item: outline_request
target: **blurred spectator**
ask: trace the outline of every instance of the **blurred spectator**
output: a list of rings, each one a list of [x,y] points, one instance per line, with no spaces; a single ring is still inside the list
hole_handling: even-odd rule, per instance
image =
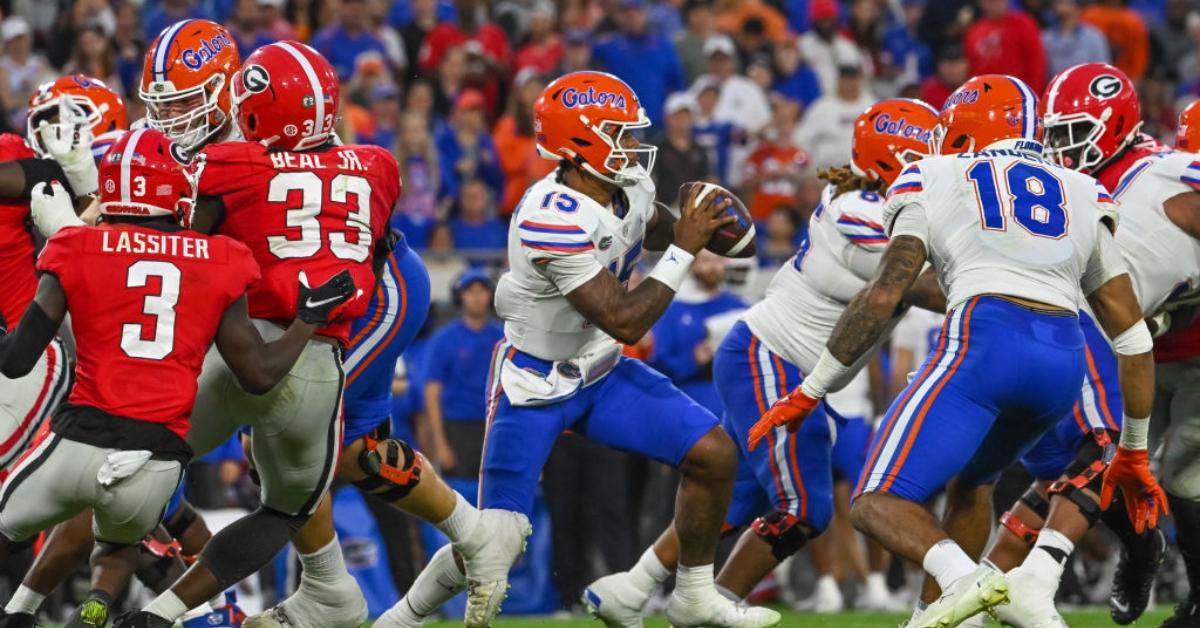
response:
[[[669,377],[676,386],[701,405],[718,415],[723,412],[722,403],[713,384],[712,363],[716,348],[724,336],[725,329],[713,319],[721,315],[746,309],[749,305],[737,296],[723,289],[725,258],[702,249],[696,256],[691,269],[691,280],[682,286],[675,298],[652,328],[653,346],[650,363],[653,367]]]
[[[429,239],[430,231],[442,216],[439,205],[439,193],[441,177],[438,152],[429,129],[428,118],[417,113],[407,112],[401,118],[399,136],[395,151],[404,187],[391,223],[403,232],[415,248],[423,248]]]
[[[127,95],[135,94],[139,88],[146,43],[139,24],[138,8],[129,2],[121,2],[116,5],[116,30],[114,36],[114,48],[117,54],[117,72],[127,91]]]
[[[665,136],[660,144],[656,164],[653,173],[657,200],[674,208],[679,201],[679,185],[688,182],[715,179],[706,151],[694,141],[692,131],[697,111],[696,98],[686,91],[670,95],[666,104]]]
[[[467,88],[459,94],[447,126],[442,129],[435,138],[440,159],[441,180],[441,194],[443,198],[456,198],[461,181],[478,178],[487,183],[496,199],[503,194],[504,179],[496,149],[491,137],[485,113],[485,98],[477,89]]]
[[[264,31],[260,29],[262,11],[260,7],[261,0],[236,0],[230,18],[224,24],[235,40],[242,60],[259,47],[273,42],[277,40]]]
[[[691,90],[694,95],[697,111],[693,134],[695,141],[706,153],[707,159],[715,174],[718,182],[725,186],[729,186],[731,153],[735,139],[740,139],[741,133],[732,122],[719,119],[716,115],[721,86],[713,79],[701,76]]]
[[[925,80],[921,85],[919,98],[939,111],[951,94],[970,77],[968,65],[961,48],[956,45],[948,45],[939,53],[935,75]]]
[[[318,32],[314,38],[313,47],[330,61],[342,80],[348,80],[353,73],[356,61],[360,55],[369,52],[374,52],[386,57],[387,51],[382,41],[372,32],[367,0],[335,0],[337,8],[337,21]]]
[[[491,189],[480,179],[472,179],[461,183],[457,205],[457,216],[449,222],[456,249],[461,252],[480,251],[495,252],[505,249],[507,234],[507,226],[505,222],[497,218]]]
[[[851,138],[855,118],[874,102],[874,98],[864,87],[861,69],[853,66],[846,66],[841,69],[835,90],[817,100],[806,112],[792,139],[796,145],[810,152],[814,168],[825,168],[849,163],[851,156]]]
[[[1136,81],[1143,77],[1147,69],[1149,60],[1149,37],[1146,23],[1137,12],[1127,7],[1125,0],[1099,0],[1096,4],[1086,7],[1081,14],[1082,20],[1092,25],[1105,35],[1113,54],[1113,65],[1121,69],[1132,79]]]
[[[972,75],[993,73],[1013,75],[1025,82],[1039,95],[1048,80],[1046,55],[1037,23],[1029,14],[1021,10],[1010,7],[1009,0],[979,0],[980,14],[967,30],[964,39],[964,51]]]
[[[147,42],[151,42],[168,26],[178,21],[188,19],[204,19],[215,20],[217,16],[213,15],[203,6],[193,0],[162,0],[156,6],[151,3],[149,8],[142,17],[143,33]]]
[[[452,232],[448,224],[443,222],[435,225],[428,233],[428,240],[421,254],[431,278],[431,298],[439,303],[451,300],[454,280],[469,267],[467,262],[455,252]]]
[[[9,16],[0,23],[0,39],[3,43],[3,53],[0,57],[0,102],[8,116],[9,128],[23,129],[25,125],[25,111],[27,107],[28,98],[41,83],[54,78],[49,65],[42,55],[33,51],[32,33],[28,22],[20,16]]]
[[[656,125],[661,124],[666,95],[685,88],[683,70],[674,48],[666,38],[647,29],[646,0],[620,0],[617,15],[620,31],[596,44],[593,49],[593,58],[600,68],[615,75],[628,83],[638,96],[652,123]]]
[[[1058,22],[1056,26],[1043,31],[1042,36],[1049,65],[1049,75],[1053,76],[1065,69],[1078,64],[1090,62],[1109,62],[1111,58],[1107,41],[1101,33],[1092,26],[1081,21],[1078,0],[1053,0],[1053,10]]]
[[[462,46],[456,46],[447,50],[443,55],[437,73],[437,88],[434,93],[434,107],[437,114],[444,118],[448,118],[458,97],[465,86],[467,70],[467,55]]]
[[[866,62],[865,67],[878,68],[881,62],[885,26],[880,4],[877,0],[851,0],[850,5],[849,19],[845,30],[847,35],[855,44],[864,55]]]
[[[816,72],[821,81],[822,93],[831,93],[837,81],[838,68],[845,65],[863,65],[863,55],[857,46],[848,38],[838,31],[838,8],[836,0],[812,0],[810,6],[811,29],[800,37],[800,47],[803,57]]]
[[[774,118],[765,138],[749,156],[746,162],[743,183],[744,194],[750,197],[749,210],[755,222],[765,221],[777,207],[795,204],[802,180],[808,173],[812,158],[794,141],[800,128],[797,124],[799,105],[777,94],[774,101]],[[833,143],[845,140],[848,160],[850,134],[839,137],[830,134]]]
[[[531,11],[529,26],[529,37],[527,43],[518,49],[515,55],[514,72],[520,73],[523,69],[531,69],[542,74],[550,74],[559,66],[563,53],[563,43],[555,29],[555,21],[556,11],[553,3],[548,0],[538,0]]]
[[[370,127],[356,137],[356,143],[371,144],[388,148],[395,145],[400,126],[401,114],[398,89],[392,83],[383,83],[373,88],[372,92],[369,97],[369,110],[371,121]]]
[[[744,21],[741,28],[736,34],[736,45],[741,66],[748,68],[759,62],[772,59],[775,45],[766,37],[764,23],[759,17],[751,17]]]
[[[99,25],[92,24],[77,31],[73,55],[62,68],[62,74],[73,74],[78,73],[102,80],[109,88],[124,94],[125,88],[117,71],[117,54],[112,45],[112,41]]]
[[[555,168],[555,162],[541,157],[538,153],[534,136],[533,113],[533,103],[540,95],[546,84],[545,80],[536,72],[528,69],[518,73],[506,114],[499,119],[493,132],[493,139],[505,180],[504,192],[499,206],[502,214],[511,214],[527,189]]]
[[[380,41],[383,45],[385,57],[394,77],[399,78],[404,76],[410,63],[402,38],[387,22],[387,16],[391,0],[367,0],[369,29]]]
[[[648,9],[648,19],[650,31],[658,34],[669,40],[673,41],[680,34],[684,27],[682,13],[684,0],[662,0],[651,3]]]
[[[17,0],[10,11],[13,15],[21,15],[30,21],[36,40],[44,41],[49,62],[56,67],[63,65],[74,52],[75,38],[63,36],[72,32],[76,37],[81,29],[98,28],[103,38],[110,39],[116,30],[116,17],[113,7],[105,0],[76,0],[70,4],[70,8],[59,13],[58,3],[37,2],[33,0]]]
[[[683,8],[685,29],[676,34],[674,41],[685,75],[689,84],[706,71],[706,58],[703,49],[705,43],[714,33],[714,20],[711,6],[708,0],[687,0]]]
[[[424,73],[440,66],[443,56],[448,50],[473,42],[477,44],[479,52],[488,63],[490,72],[506,75],[511,61],[511,48],[504,31],[486,19],[487,15],[484,7],[476,0],[455,0],[459,23],[442,22],[429,31],[424,40],[418,59],[418,66]]]
[[[461,316],[442,327],[431,337],[425,373],[424,397],[433,445],[433,450],[426,452],[448,477],[473,478],[478,476],[485,430],[485,396],[493,349],[504,336],[503,326],[492,318],[493,283],[487,273],[477,268],[464,271],[454,284],[453,295],[461,310]]]
[[[770,104],[762,88],[750,79],[737,73],[735,45],[731,39],[724,35],[715,35],[705,42],[704,50],[707,60],[708,73],[701,77],[698,83],[703,82],[706,87],[710,83],[718,86],[719,96],[714,113],[715,118],[720,121],[732,123],[753,134],[764,128],[771,120]]]
[[[758,244],[760,261],[765,266],[775,266],[795,253],[799,241],[803,234],[800,223],[799,213],[793,206],[785,205],[778,205],[768,217]]]
[[[816,72],[803,59],[796,39],[791,39],[776,47],[774,56],[776,81],[771,89],[807,107],[812,104],[821,94],[820,80]]]
[[[297,35],[296,30],[286,18],[284,14],[288,0],[257,0],[258,16],[258,28],[260,35],[277,41],[282,40],[296,39]]]
[[[918,26],[918,34],[920,39],[925,42],[936,55],[946,46],[960,42],[975,13],[974,7],[976,0],[935,0],[926,2]]]
[[[762,31],[769,40],[776,42],[782,41],[787,35],[787,23],[785,19],[771,4],[758,0],[738,0],[718,2],[714,3],[714,12],[717,22],[717,29],[726,33],[737,33],[742,31],[749,20],[756,20],[760,23]]]
[[[1194,48],[1188,26],[1189,18],[1189,0],[1166,0],[1164,22],[1153,29],[1152,37],[1150,73],[1152,77],[1174,82],[1182,80],[1179,68],[1180,61],[1190,54]]]
[[[408,21],[400,27],[399,34],[404,43],[406,56],[412,66],[419,66],[422,51],[426,37],[438,25],[437,0],[410,0],[410,2],[394,2],[393,8],[403,5],[408,5],[411,9]],[[432,63],[427,66],[420,66],[422,73],[429,75],[437,65]]]
[[[879,73],[882,77],[902,85],[914,85],[933,72],[933,57],[929,45],[919,38],[918,29],[926,0],[902,0],[901,19],[888,28],[883,38],[883,47],[880,59]]]
[[[592,45],[589,32],[584,29],[574,29],[566,32],[563,38],[564,50],[559,74],[591,69]]]

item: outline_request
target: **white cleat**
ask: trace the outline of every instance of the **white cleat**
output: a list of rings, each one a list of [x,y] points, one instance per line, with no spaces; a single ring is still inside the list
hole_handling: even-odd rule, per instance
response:
[[[822,576],[817,580],[813,594],[810,600],[812,612],[823,614],[841,613],[845,608],[845,601],[838,582],[831,576]]]
[[[1007,624],[1024,628],[1066,628],[1067,624],[1054,606],[1054,596],[1057,590],[1057,583],[1038,578],[1032,571],[1019,566],[1006,574],[1010,587],[1010,603],[997,608],[996,613],[1000,620]]]
[[[914,628],[952,628],[981,613],[987,612],[1008,600],[1009,586],[1004,574],[985,566],[980,566],[973,572],[952,583],[937,601],[931,604],[908,625]]]
[[[468,598],[464,621],[467,628],[487,628],[499,613],[508,590],[507,576],[511,567],[525,550],[526,542],[532,531],[530,521],[522,514],[502,509],[486,509],[481,511],[479,523],[454,547],[462,557],[466,571]]]
[[[373,628],[420,628],[424,623],[427,618],[418,615],[403,598],[400,601],[383,614],[372,624]]]
[[[769,628],[778,625],[783,617],[777,612],[768,608],[745,606],[726,599],[713,589],[712,594],[701,604],[691,604],[680,601],[677,595],[672,595],[666,610],[667,619],[673,628]]]
[[[876,612],[900,612],[909,607],[889,590],[882,574],[870,573],[860,595],[855,602],[856,610]]]
[[[367,603],[356,582],[349,574],[342,574],[336,583],[319,582],[302,577],[297,591],[274,607],[246,618],[242,624],[243,628],[356,628],[366,621],[368,616]]]
[[[600,620],[609,628],[642,628],[644,609],[651,594],[641,591],[630,582],[628,572],[620,572],[600,578],[586,588],[581,598],[585,607],[593,617]]]

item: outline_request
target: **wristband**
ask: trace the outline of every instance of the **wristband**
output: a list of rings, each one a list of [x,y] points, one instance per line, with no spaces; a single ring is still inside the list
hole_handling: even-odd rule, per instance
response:
[[[1139,321],[1113,339],[1114,348],[1119,355],[1132,356],[1147,353],[1153,350],[1153,339],[1144,320]]]
[[[676,293],[684,280],[688,275],[694,259],[693,255],[672,244],[664,252],[659,260],[649,274],[648,278],[658,280]]]
[[[806,376],[801,386],[802,391],[811,397],[819,399],[824,397],[831,386],[840,381],[849,373],[851,367],[844,365],[825,348],[812,372]]]
[[[1148,436],[1150,417],[1140,418],[1135,418],[1127,416],[1123,416],[1123,422],[1119,442],[1120,447],[1129,450],[1146,450],[1148,447]]]

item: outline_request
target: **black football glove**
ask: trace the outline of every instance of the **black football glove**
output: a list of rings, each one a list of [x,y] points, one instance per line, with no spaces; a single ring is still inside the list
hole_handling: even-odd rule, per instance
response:
[[[301,271],[299,275],[299,295],[297,303],[297,317],[308,324],[323,325],[338,318],[364,291],[357,288],[349,271],[344,270],[324,283],[314,288],[310,287],[305,273]]]

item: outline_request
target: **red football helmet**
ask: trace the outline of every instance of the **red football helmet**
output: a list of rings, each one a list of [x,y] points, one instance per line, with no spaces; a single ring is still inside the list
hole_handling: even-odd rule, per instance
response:
[[[1181,150],[1189,152],[1200,152],[1200,100],[1196,100],[1186,106],[1180,114],[1176,134],[1175,147]]]
[[[41,121],[51,121],[57,115],[60,97],[65,95],[84,112],[95,137],[114,131],[128,129],[126,105],[121,95],[106,86],[102,81],[80,74],[74,74],[44,83],[30,96],[27,114],[27,138],[34,151],[40,156],[45,156],[45,152],[34,132]]]
[[[1139,101],[1135,88],[1130,80],[1119,68],[1103,63],[1085,63],[1063,70],[1048,84],[1043,104],[1043,120],[1046,130],[1045,140],[1047,156],[1065,167],[1087,173],[1093,172],[1137,139],[1142,120]]]
[[[248,57],[233,81],[233,99],[236,118],[245,139],[288,150],[304,150],[325,144],[333,134],[340,102],[340,84],[335,69],[322,55],[307,45],[293,41],[281,41],[261,47]]]
[[[611,74],[591,71],[580,71],[568,74],[550,83],[533,105],[535,140],[540,154],[547,159],[568,161],[607,182],[621,186],[629,186],[649,177],[658,148],[641,144],[628,130],[649,128],[650,122],[636,95],[628,85]]]
[[[162,31],[148,49],[145,58],[139,95],[147,108],[147,121],[150,126],[164,132],[189,152],[194,152],[227,128],[231,118],[230,82],[239,65],[239,53],[232,35],[221,25],[202,19],[189,19],[174,23]]]
[[[139,217],[162,216],[173,216],[178,219],[190,212],[193,196],[193,186],[185,172],[182,148],[157,129],[143,128],[128,132],[117,141],[102,159],[99,168],[99,209],[102,214]]]
[[[873,180],[880,179],[889,187],[906,165],[920,159],[928,153],[932,130],[938,121],[938,111],[922,101],[912,99],[895,98],[880,101],[867,108],[855,121],[852,142],[852,170]]]
[[[970,78],[947,99],[931,137],[931,151],[936,154],[955,154],[979,151],[1003,143],[1000,147],[1032,150],[1041,153],[1042,128],[1037,112],[1037,98],[1029,86],[1019,79],[1008,75],[988,74]]]

